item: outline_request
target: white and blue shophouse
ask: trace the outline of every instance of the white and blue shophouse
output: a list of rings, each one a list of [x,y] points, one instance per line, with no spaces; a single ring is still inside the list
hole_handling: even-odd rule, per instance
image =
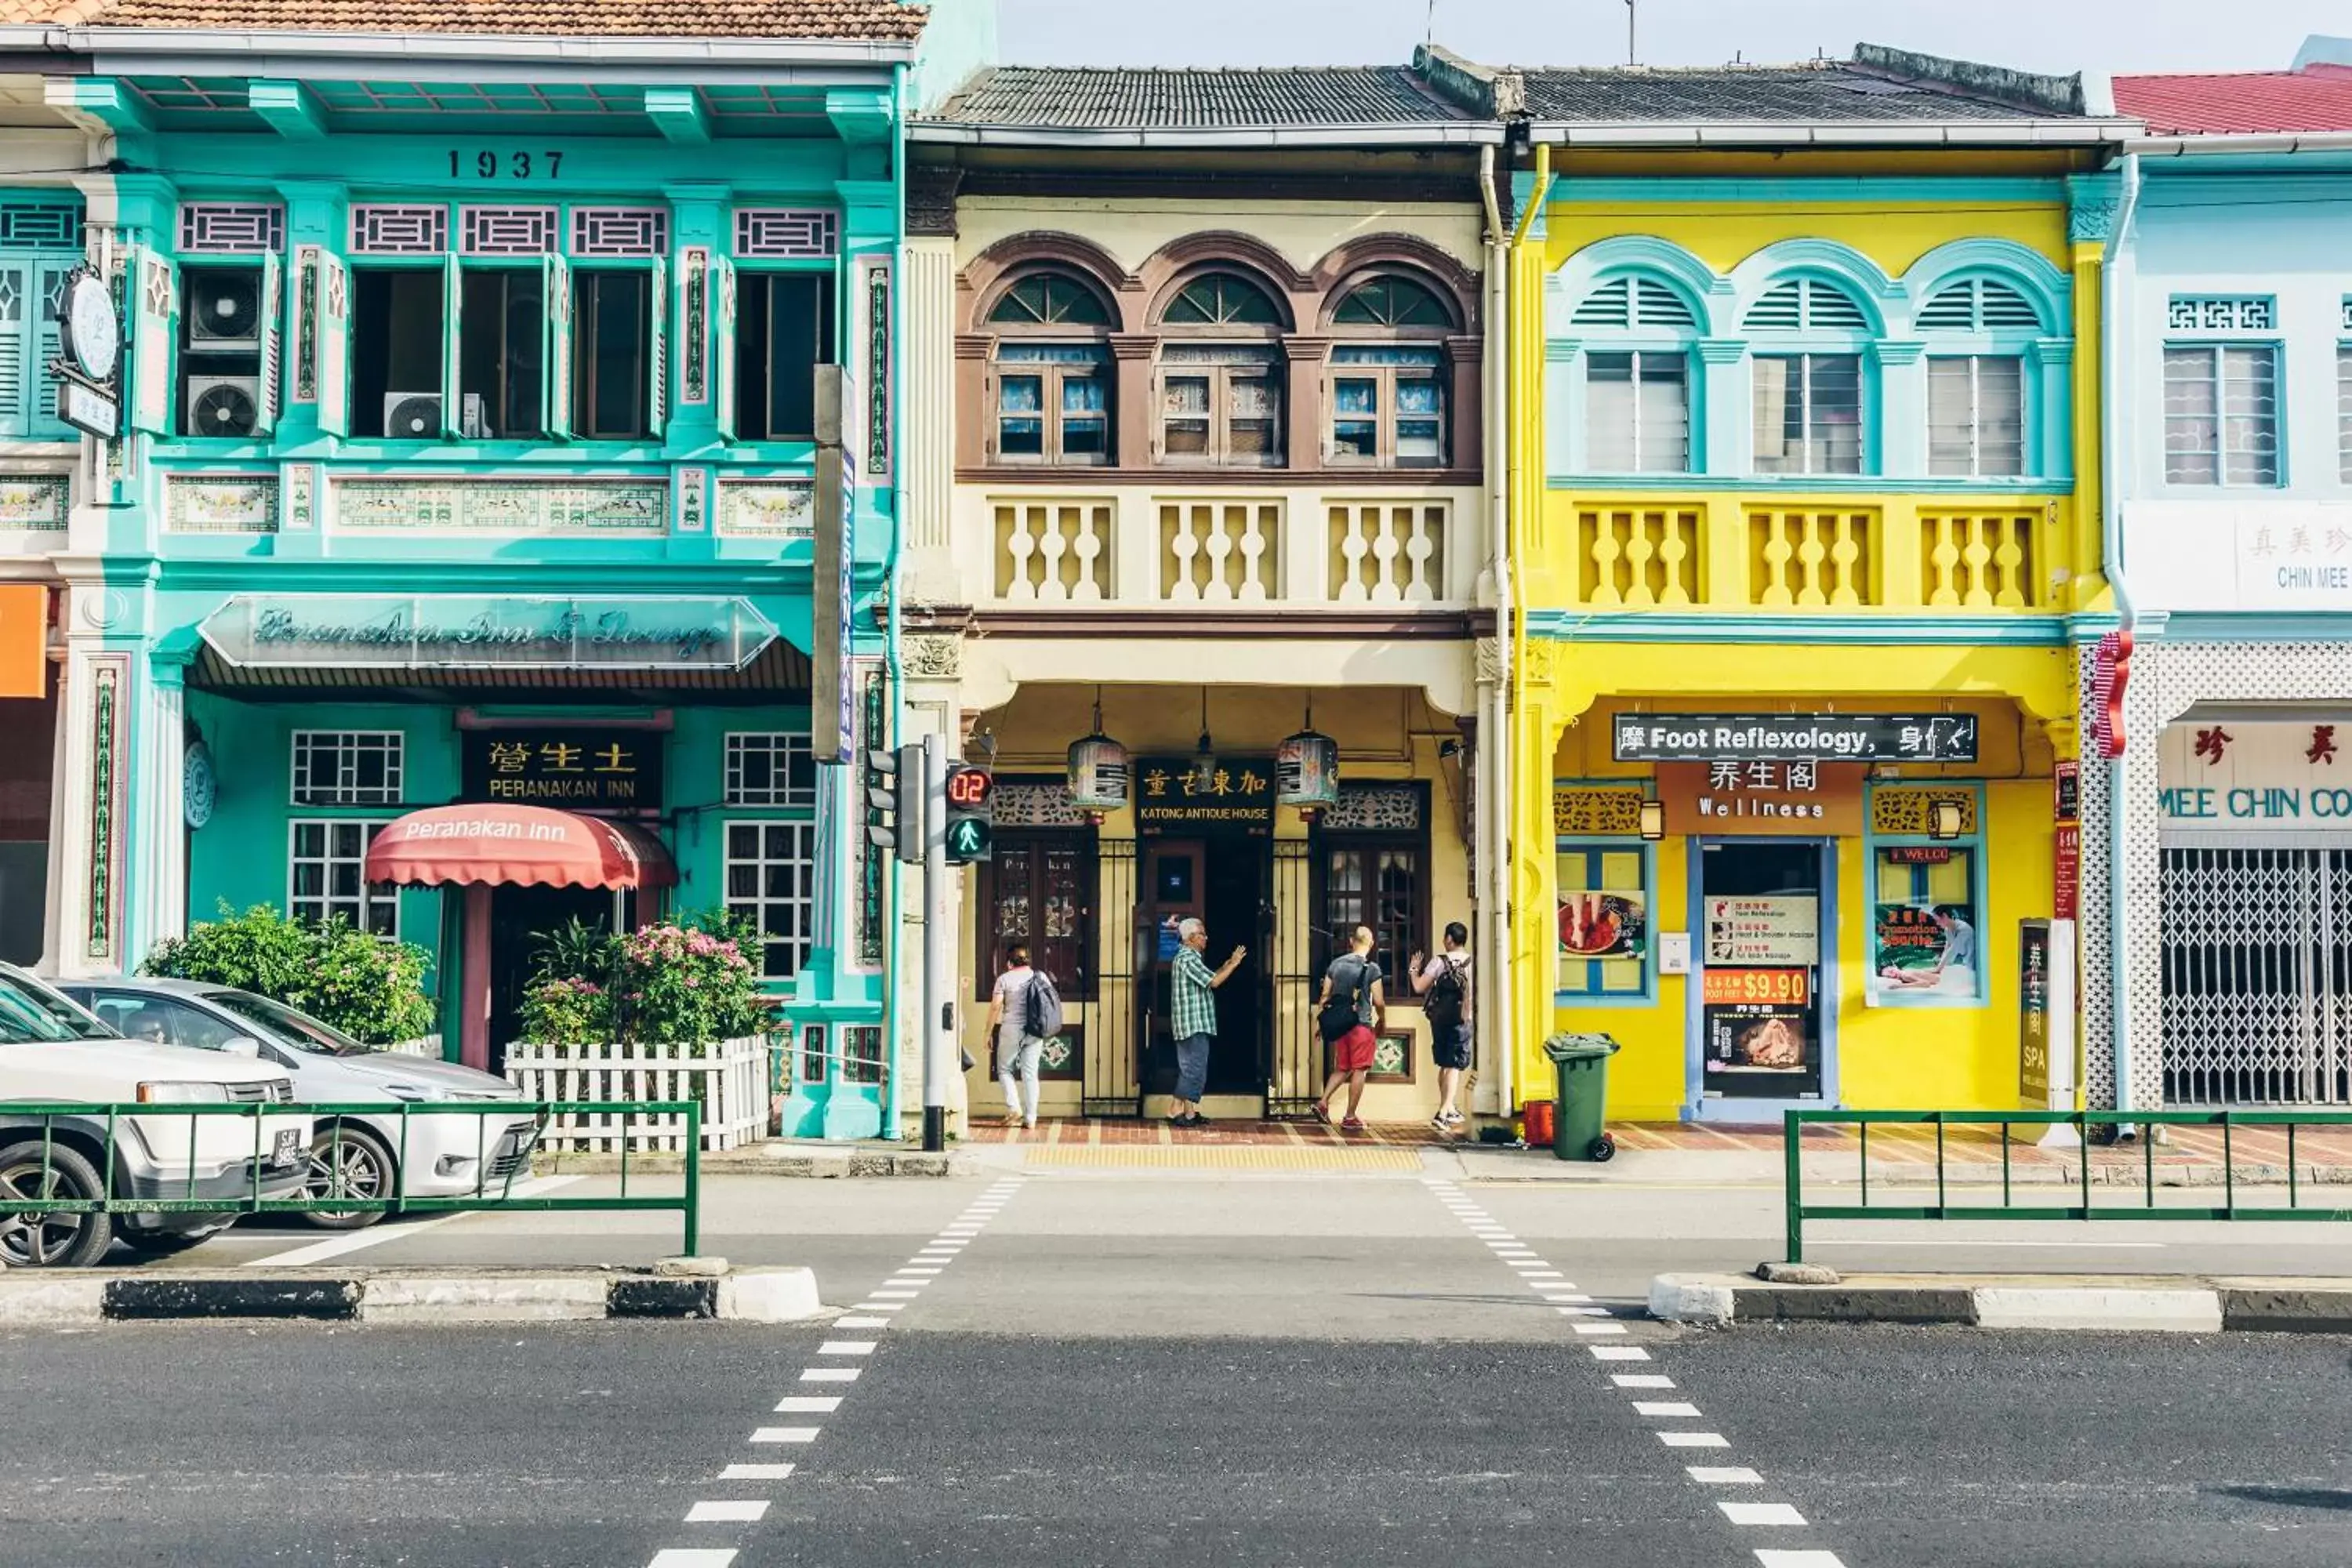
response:
[[[2352,1094],[2352,119],[2338,106],[2352,41],[2318,38],[2283,73],[2116,80],[2117,110],[2148,123],[2124,162],[2110,298],[2111,576],[2125,611],[2119,760],[2085,766],[2086,834],[2084,970],[2093,1103],[2125,1107],[2346,1103]],[[2109,690],[2116,646],[2085,668],[2086,712]]]
[[[788,1007],[774,1089],[783,1134],[850,1138],[895,1130],[884,978],[894,958],[885,869],[865,849],[846,756],[897,728],[887,584],[895,566],[900,123],[920,11],[780,2],[754,37],[677,37],[675,17],[618,0],[595,9],[601,37],[368,35],[334,21],[285,32],[286,7],[227,2],[205,33],[95,25],[17,39],[56,60],[47,95],[102,142],[109,172],[90,198],[88,255],[113,287],[125,332],[118,439],[85,444],[88,485],[74,513],[63,721],[75,885],[58,903],[56,962],[69,973],[132,968],[154,943],[225,903],[340,915],[433,951],[446,1053],[496,1063],[541,933],[575,918],[629,925],[687,910],[728,909],[757,923],[763,977]],[[638,888],[388,888],[362,875],[372,837],[412,810],[505,800],[614,817],[670,863]],[[831,518],[818,500],[816,368],[844,367],[846,515]],[[820,695],[849,725],[811,721]]]

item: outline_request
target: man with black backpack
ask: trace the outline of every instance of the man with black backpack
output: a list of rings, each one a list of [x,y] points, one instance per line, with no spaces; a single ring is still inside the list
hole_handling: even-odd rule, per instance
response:
[[[1472,1060],[1473,1016],[1471,956],[1466,950],[1467,928],[1457,921],[1444,928],[1444,952],[1423,965],[1423,955],[1417,952],[1412,956],[1410,980],[1415,994],[1423,998],[1423,1015],[1430,1030],[1443,1101],[1432,1122],[1442,1132],[1459,1129],[1466,1120],[1455,1105],[1461,1082]]]
[[[1032,967],[1026,944],[1015,942],[1006,949],[1007,967],[996,981],[987,1026],[994,1037],[998,1078],[1007,1103],[1006,1126],[1018,1122],[1030,1130],[1037,1126],[1040,1062],[1045,1043],[1059,1035],[1063,1022],[1061,999],[1050,974]]]
[[[1330,1053],[1331,1071],[1313,1110],[1317,1119],[1330,1123],[1329,1102],[1343,1082],[1350,1089],[1345,1116],[1339,1125],[1346,1131],[1360,1131],[1365,1129],[1358,1111],[1377,1050],[1378,1029],[1386,1016],[1381,972],[1372,954],[1375,936],[1367,925],[1355,927],[1349,951],[1332,962],[1327,972],[1318,1003],[1318,1029]]]

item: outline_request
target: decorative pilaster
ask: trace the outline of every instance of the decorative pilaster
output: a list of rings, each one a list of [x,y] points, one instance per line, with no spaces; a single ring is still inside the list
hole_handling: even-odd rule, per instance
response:
[[[913,603],[961,602],[950,537],[955,458],[954,431],[956,403],[953,239],[944,237],[909,237],[901,289],[901,317],[905,336],[903,360],[908,393],[904,405],[905,446],[900,500],[907,521],[904,590]]]
[[[1924,359],[1926,343],[1918,340],[1881,340],[1871,346],[1880,376],[1879,460],[1875,471],[1887,477],[1908,479],[1927,477],[1928,468],[1927,444],[1927,374]]]

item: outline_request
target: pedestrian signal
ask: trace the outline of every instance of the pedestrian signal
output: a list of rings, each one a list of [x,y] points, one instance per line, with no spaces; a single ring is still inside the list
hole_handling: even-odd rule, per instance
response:
[[[950,864],[963,864],[992,858],[992,773],[984,767],[958,763],[951,766],[946,780],[945,856]]]

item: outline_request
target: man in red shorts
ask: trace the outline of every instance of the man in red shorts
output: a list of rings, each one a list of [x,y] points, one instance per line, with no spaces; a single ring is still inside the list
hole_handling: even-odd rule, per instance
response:
[[[1318,1027],[1331,1055],[1332,1068],[1325,1088],[1315,1104],[1315,1116],[1328,1124],[1330,1121],[1329,1102],[1344,1079],[1349,1088],[1345,1118],[1339,1124],[1344,1131],[1363,1131],[1358,1111],[1375,1054],[1379,1029],[1386,1011],[1381,970],[1372,956],[1374,935],[1367,925],[1355,927],[1349,951],[1333,961],[1326,973],[1318,1004]]]

